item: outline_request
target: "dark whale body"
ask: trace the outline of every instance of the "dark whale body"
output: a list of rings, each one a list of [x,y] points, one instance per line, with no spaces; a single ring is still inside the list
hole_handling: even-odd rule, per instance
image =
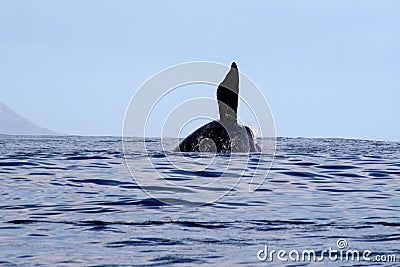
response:
[[[220,119],[219,121],[213,121],[199,128],[183,140],[175,150],[182,152],[209,152],[232,153],[238,153],[259,152],[260,148],[255,142],[255,137],[252,131],[249,127],[240,125],[237,122],[238,92],[239,94],[239,75],[236,63],[233,62],[230,70],[220,85],[217,90],[217,98],[219,107]]]
[[[213,121],[196,130],[182,141],[179,145],[179,151],[186,152],[209,152],[236,153],[257,152],[261,150],[254,141],[253,134],[250,128],[246,126],[242,126],[237,124],[223,125],[218,121]]]

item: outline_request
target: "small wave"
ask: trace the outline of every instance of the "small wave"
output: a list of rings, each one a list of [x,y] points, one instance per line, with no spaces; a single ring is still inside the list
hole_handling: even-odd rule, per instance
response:
[[[345,170],[358,168],[357,166],[343,165],[319,165],[315,167],[325,169],[342,170]]]
[[[116,247],[137,246],[171,246],[180,245],[184,243],[178,240],[173,240],[162,238],[157,238],[149,237],[147,238],[137,238],[133,239],[107,243],[105,246],[112,247]]]
[[[88,160],[105,159],[111,159],[110,157],[98,156],[74,156],[70,157],[67,157],[66,160]]]

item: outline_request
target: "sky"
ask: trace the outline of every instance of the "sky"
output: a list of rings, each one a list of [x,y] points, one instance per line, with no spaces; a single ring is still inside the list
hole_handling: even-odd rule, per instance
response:
[[[268,101],[274,117],[277,135],[292,137],[334,137],[400,141],[400,74],[400,1],[375,1],[362,0],[266,1],[97,1],[35,1],[1,0],[0,8],[0,101],[18,113],[39,125],[61,133],[84,135],[121,135],[125,111],[132,96],[149,77],[170,66],[190,61],[208,61],[226,64],[236,61],[240,70],[256,83]],[[197,97],[195,89],[191,97]]]

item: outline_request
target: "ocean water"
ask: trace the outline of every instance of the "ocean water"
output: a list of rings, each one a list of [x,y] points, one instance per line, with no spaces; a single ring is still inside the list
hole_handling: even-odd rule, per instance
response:
[[[260,189],[253,193],[247,191],[249,180],[245,177],[226,195],[214,202],[199,206],[180,206],[168,205],[146,194],[132,178],[126,166],[120,137],[42,137],[0,136],[0,265],[11,266],[55,265],[60,266],[176,266],[306,266],[310,265],[333,266],[398,266],[400,261],[400,143],[357,140],[333,139],[278,138],[276,155],[269,175]],[[267,247],[271,250],[314,250],[320,257],[327,248],[338,249],[338,240],[348,243],[346,249],[371,252],[369,257],[372,261],[349,262],[324,258],[322,262],[302,261],[270,259],[260,260],[257,254]],[[211,171],[190,175],[166,164],[158,170],[167,178],[197,182],[219,176],[218,166]],[[149,139],[151,153],[135,153],[135,168],[140,169],[145,159],[152,156],[161,160],[168,154],[159,150],[160,139]],[[396,262],[378,262],[374,257],[396,255]],[[233,165],[230,171],[233,177],[242,170]],[[140,144],[142,140],[131,140],[133,151],[136,143]],[[216,155],[217,162],[227,155]],[[155,171],[143,170],[150,175]]]

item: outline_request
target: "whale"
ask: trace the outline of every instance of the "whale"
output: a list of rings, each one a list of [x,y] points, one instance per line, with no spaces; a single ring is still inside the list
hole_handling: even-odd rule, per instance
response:
[[[234,61],[224,79],[219,85],[216,93],[220,119],[212,121],[194,131],[183,140],[174,151],[179,152],[204,152],[227,153],[241,153],[260,152],[260,148],[256,142],[255,135],[253,131],[249,127],[238,124],[237,117],[239,90],[239,73],[237,65]]]

